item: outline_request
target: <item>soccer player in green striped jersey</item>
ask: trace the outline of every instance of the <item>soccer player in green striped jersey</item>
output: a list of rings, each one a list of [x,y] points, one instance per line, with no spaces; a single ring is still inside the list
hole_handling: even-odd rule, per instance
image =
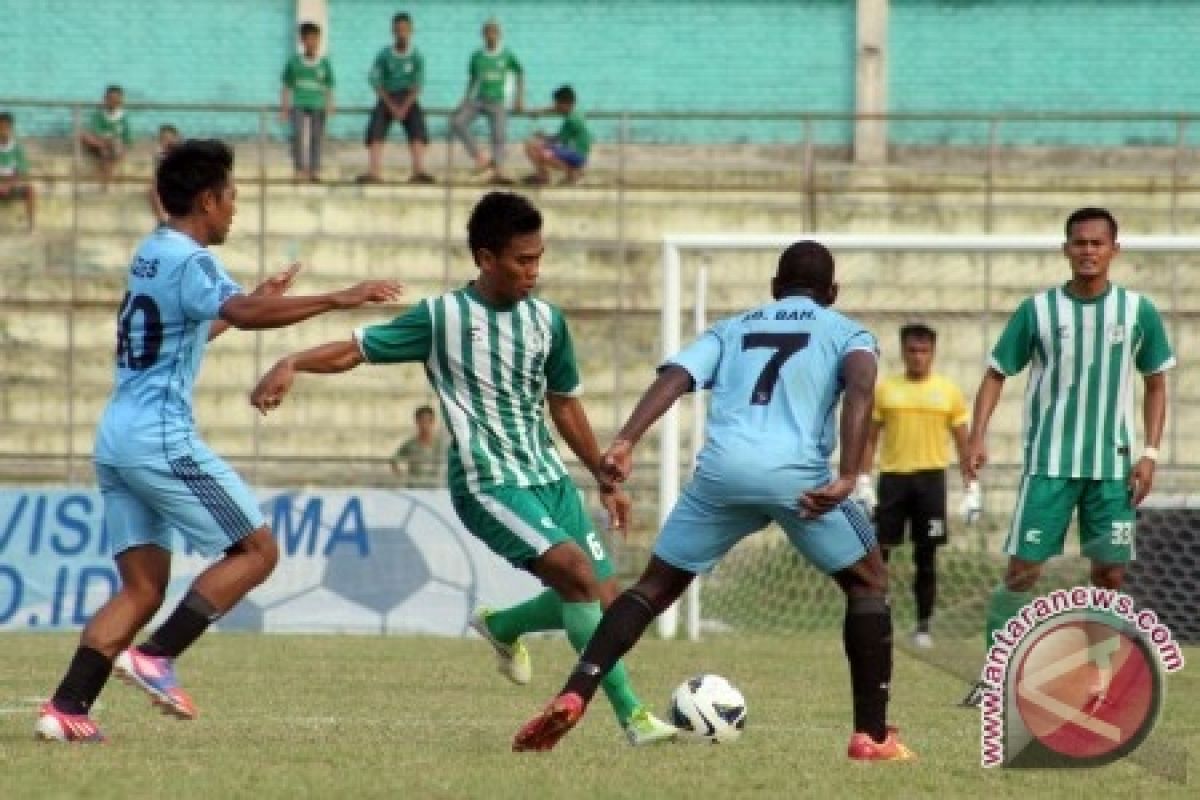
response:
[[[533,296],[544,250],[541,213],[519,194],[492,192],[481,198],[468,222],[469,246],[479,271],[478,278],[462,288],[422,302],[391,322],[361,328],[347,341],[333,342],[283,358],[261,379],[250,401],[264,413],[279,406],[298,372],[341,373],[364,363],[421,363],[440,401],[453,441],[449,454],[449,486],[455,509],[468,530],[515,567],[528,570],[550,589],[515,607],[498,611],[479,610],[470,625],[491,643],[500,658],[501,671],[517,684],[530,681],[529,656],[519,637],[531,631],[562,629],[577,652],[584,648],[618,589],[609,559],[546,428],[543,408],[547,408],[560,435],[598,482],[603,503],[617,529],[627,530],[630,500],[604,472],[599,448],[579,397],[582,389],[567,323],[559,309]],[[633,692],[625,668],[619,664],[602,684],[620,723],[634,746],[673,738],[675,729],[651,716]]]
[[[1005,548],[1009,561],[1003,583],[994,589],[987,606],[985,645],[990,648],[995,633],[1034,596],[1031,592],[1047,559],[1062,553],[1071,515],[1078,513],[1082,554],[1091,561],[1091,583],[1107,588],[1120,589],[1127,565],[1134,557],[1135,509],[1151,491],[1167,407],[1166,371],[1176,364],[1160,315],[1148,298],[1109,281],[1110,263],[1119,254],[1116,219],[1105,209],[1088,207],[1074,211],[1067,220],[1064,253],[1070,264],[1072,279],[1024,300],[1010,319],[993,351],[976,399],[968,446],[968,470],[972,478],[987,461],[986,432],[1006,379],[1032,364],[1024,402],[1024,468]],[[1143,418],[1145,445],[1135,459],[1134,376],[1135,370],[1144,377]]]

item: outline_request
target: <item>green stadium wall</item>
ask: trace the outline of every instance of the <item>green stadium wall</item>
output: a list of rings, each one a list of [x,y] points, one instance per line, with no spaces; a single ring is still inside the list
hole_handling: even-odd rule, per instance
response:
[[[688,110],[854,111],[854,0],[511,0],[507,2],[330,0],[330,53],[339,82],[339,105],[363,106],[373,99],[364,77],[377,50],[389,42],[390,15],[402,9],[412,13],[427,66],[426,106],[453,107],[463,93],[467,57],[479,42],[479,23],[494,13],[503,20],[507,41],[527,66],[529,99],[541,103],[555,86],[568,81],[578,89],[584,110],[684,111]],[[892,0],[889,29],[889,107],[898,111],[1193,111],[1200,108],[1200,3],[1190,0]],[[110,82],[125,85],[129,101],[276,104],[280,69],[293,44],[294,0],[207,0],[203,3],[147,2],[143,0],[0,0],[7,8],[0,34],[6,65],[0,72],[0,98],[91,100]],[[1110,124],[1014,123],[1001,127],[1002,141],[1062,145],[1132,145],[1173,142],[1172,124],[1127,122]],[[631,137],[652,142],[794,142],[800,135],[796,122],[717,122],[661,120],[635,120]],[[168,118],[189,132],[248,136],[259,130],[257,114],[183,114],[147,110],[134,116],[135,131],[144,136]],[[891,141],[908,144],[979,144],[987,139],[986,123],[894,123]],[[23,135],[54,135],[70,130],[70,113],[16,108]],[[851,126],[832,122],[817,125],[817,138],[826,144],[849,144]],[[332,126],[335,137],[359,137],[365,120],[345,114]],[[615,135],[611,125],[597,124],[601,139]],[[284,133],[273,118],[268,126],[273,137]],[[434,135],[445,132],[444,120],[433,120]]]

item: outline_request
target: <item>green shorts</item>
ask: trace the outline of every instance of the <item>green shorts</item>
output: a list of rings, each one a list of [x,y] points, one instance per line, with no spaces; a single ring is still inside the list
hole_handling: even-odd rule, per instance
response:
[[[1078,509],[1081,554],[1092,561],[1105,564],[1124,564],[1134,559],[1135,511],[1126,481],[1060,478],[1024,475],[1020,484],[1016,509],[1005,545],[1005,552],[1022,560],[1041,563],[1063,552],[1066,534],[1073,513]]]
[[[613,575],[613,568],[605,547],[581,501],[579,490],[568,477],[556,482],[541,486],[523,488],[502,486],[473,493],[464,486],[451,486],[451,498],[458,516],[468,530],[492,550],[518,568],[528,569],[530,563],[555,545],[568,541],[574,541],[591,560],[596,577],[602,581]]]

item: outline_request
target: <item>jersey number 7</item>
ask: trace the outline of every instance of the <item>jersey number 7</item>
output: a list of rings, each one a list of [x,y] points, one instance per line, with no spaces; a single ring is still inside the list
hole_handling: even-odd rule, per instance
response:
[[[776,351],[767,362],[754,385],[750,403],[754,405],[767,405],[770,401],[784,363],[793,355],[808,346],[810,333],[752,333],[743,335],[742,344],[742,351],[759,348],[768,348]]]

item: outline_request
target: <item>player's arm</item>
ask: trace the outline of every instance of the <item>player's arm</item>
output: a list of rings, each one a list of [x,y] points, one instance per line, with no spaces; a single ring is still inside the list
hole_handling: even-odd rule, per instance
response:
[[[331,374],[349,371],[365,361],[357,341],[350,340],[329,343],[292,354],[281,359],[261,378],[251,393],[250,403],[264,414],[278,407],[291,388],[298,372],[321,374]]]
[[[1143,419],[1145,438],[1145,449],[1142,456],[1136,463],[1130,477],[1130,489],[1134,506],[1140,505],[1152,489],[1158,451],[1165,425],[1168,396],[1167,391],[1166,373],[1161,371],[1144,376],[1143,411]]]
[[[864,509],[869,515],[874,513],[875,508],[878,504],[878,498],[871,474],[873,468],[880,435],[883,428],[883,422],[876,417],[877,405],[870,423],[853,497]]]
[[[620,531],[628,531],[631,521],[631,499],[608,477],[603,468],[601,453],[584,407],[577,397],[563,394],[548,393],[546,399],[548,410],[557,430],[571,450],[596,479],[601,495],[601,503],[608,513],[611,527]]]
[[[962,478],[964,486],[968,485],[972,479],[967,468],[969,461],[969,433],[967,424],[963,423],[950,428],[957,456],[960,474]]]
[[[985,373],[975,397],[972,415],[972,423],[968,436],[965,464],[965,475],[968,482],[978,480],[978,472],[988,461],[986,438],[989,423],[1001,396],[1006,375],[993,367],[989,367]]]
[[[806,516],[816,517],[831,511],[848,498],[854,489],[870,429],[877,367],[877,360],[874,352],[862,348],[849,351],[842,360],[841,373],[844,389],[840,419],[839,467],[837,477],[830,483],[801,495],[799,503]]]
[[[402,292],[402,286],[398,282],[373,280],[363,282],[339,291],[317,295],[290,297],[252,294],[231,296],[220,308],[220,318],[234,327],[244,330],[270,329],[288,326],[330,311],[352,309],[368,303],[382,303],[396,300]]]
[[[661,370],[657,378],[644,393],[603,457],[603,467],[608,480],[623,482],[628,478],[632,470],[632,457],[634,449],[642,437],[674,404],[681,396],[694,390],[695,381],[691,373],[683,367],[671,363]]]
[[[547,407],[556,429],[579,460],[593,475],[602,490],[606,490],[612,487],[612,483],[602,472],[601,453],[585,409],[578,397],[549,393],[546,398]]]
[[[254,296],[280,296],[285,294],[292,285],[301,267],[300,262],[293,262],[278,273],[268,278],[251,293]],[[210,325],[208,338],[210,342],[228,330],[231,326],[229,322],[219,318]]]

